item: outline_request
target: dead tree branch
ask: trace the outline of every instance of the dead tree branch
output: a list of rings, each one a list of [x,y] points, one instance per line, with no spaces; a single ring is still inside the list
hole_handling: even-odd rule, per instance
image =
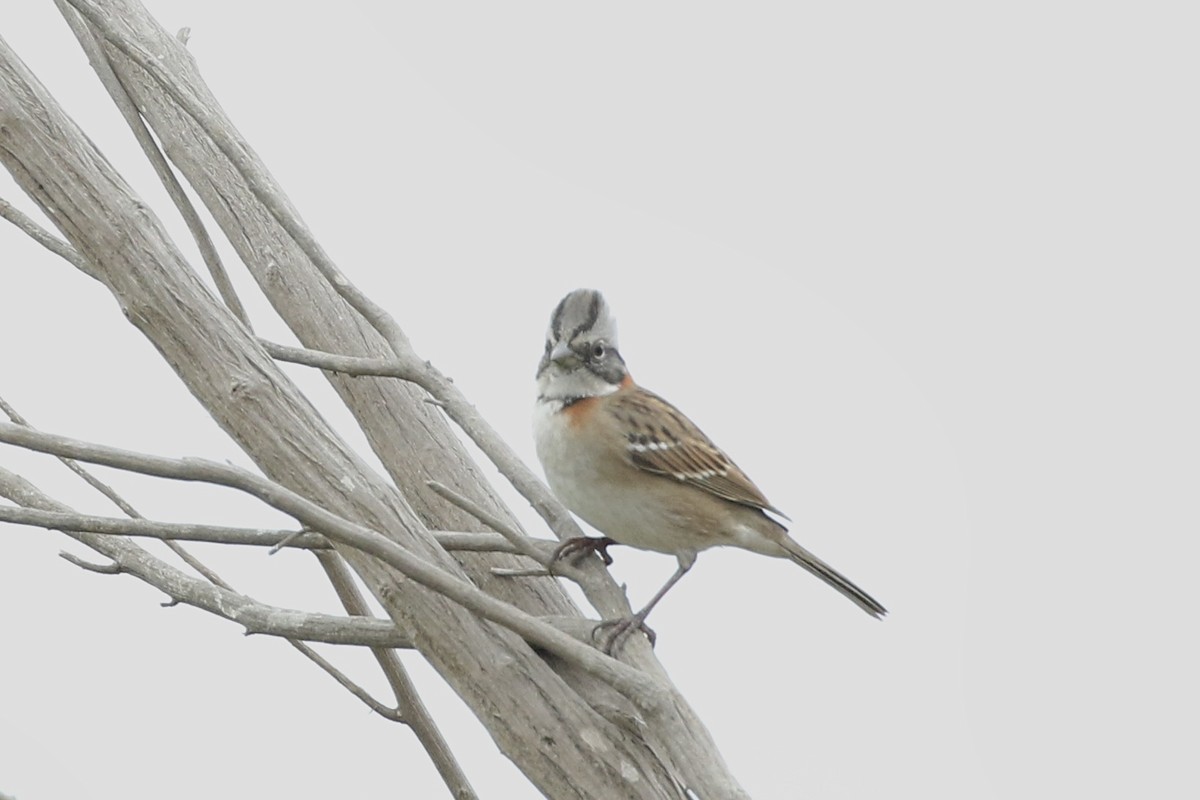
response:
[[[378,713],[390,719],[397,719],[395,713],[374,699],[368,692],[346,676],[307,644],[290,635],[287,640],[290,645],[332,677],[352,694]],[[58,460],[128,515],[130,523],[144,527],[145,520],[133,507],[110,486],[96,477],[72,459],[58,455]],[[212,584],[222,590],[234,593],[233,587],[174,540],[164,539],[166,545]],[[115,560],[106,565],[94,565],[64,551],[61,556],[72,563],[87,570],[107,574],[118,574],[123,571],[121,563]],[[14,423],[32,429],[30,423],[5,400],[0,397],[0,407]],[[168,605],[178,604],[182,599],[173,597]],[[462,787],[462,782],[451,785],[456,791]],[[288,538],[299,539],[300,535],[292,535],[289,531]],[[381,648],[376,648],[375,652],[392,652]],[[440,751],[436,756],[444,759],[446,754]],[[316,625],[324,624],[326,620],[318,619]],[[426,727],[432,725],[432,721],[423,721]],[[0,507],[0,515],[7,510]],[[243,616],[257,616],[243,612]],[[42,511],[43,515],[55,513]],[[247,634],[255,632],[247,629]],[[435,727],[433,734],[438,735]]]
[[[296,534],[288,546],[299,549],[328,549],[332,546],[324,537],[314,533],[304,533],[296,531],[230,527],[189,523],[179,523],[148,520],[144,518],[121,518],[0,506],[0,522],[36,526],[54,530],[151,538],[167,541],[180,540],[224,544],[270,547],[283,538]]]
[[[405,722],[421,743],[455,798],[470,800],[477,796],[421,698],[396,652],[387,648],[373,648],[372,652],[392,689],[397,705],[397,716]],[[354,581],[352,573],[337,553],[327,551],[315,553],[336,591],[348,614],[358,617],[370,617],[370,612]]]
[[[156,558],[134,544],[117,537],[89,533],[54,524],[50,526],[60,530],[104,556],[122,574],[132,575],[167,595],[175,603],[181,603],[207,611],[241,625],[247,634],[260,634],[332,644],[407,648],[412,644],[385,620],[360,619],[309,613],[266,605],[238,593],[192,577]],[[43,525],[32,520],[68,520],[81,516],[43,493],[26,480],[0,467],[0,495],[24,508],[0,507],[0,520],[28,524]]]
[[[251,322],[235,290],[215,246],[196,209],[189,199],[137,110],[132,99],[95,36],[77,14],[69,12],[70,6],[66,0],[55,0],[56,4],[83,47],[92,66],[130,128],[143,152],[152,166],[195,241],[204,262],[222,299],[233,314],[250,329]]]
[[[694,714],[666,684],[652,658],[643,673],[606,658],[532,617],[578,614],[554,580],[506,581],[491,578],[499,557],[463,555],[460,561],[482,590],[472,586],[430,533],[430,529],[468,529],[476,524],[423,485],[431,478],[500,509],[422,391],[392,380],[331,378],[401,493],[357,459],[225,308],[215,303],[162,233],[156,221],[0,42],[0,160],[82,256],[80,265],[112,291],[129,318],[156,346],[194,395],[271,480],[260,479],[275,501],[291,505],[303,523],[327,535],[402,630],[478,716],[500,746],[546,794],[557,797],[679,797],[681,784],[711,797],[744,797]],[[333,352],[396,356],[403,335],[393,321],[382,319],[383,337],[346,309],[346,280],[315,245],[267,174],[212,101],[187,54],[131,0],[69,0],[103,35],[112,66],[173,160],[222,227],[271,301],[306,347]],[[637,696],[636,688],[661,693],[638,712],[601,693],[597,678],[604,671],[629,682],[621,691]],[[517,626],[539,651],[481,617]],[[374,307],[351,302],[367,319]],[[448,411],[452,403],[431,392]],[[462,417],[474,411],[463,399]]]
[[[133,519],[0,506],[0,522],[36,526],[56,530],[160,539],[272,548],[284,539],[289,539],[287,547],[310,550],[331,549],[329,541],[318,533],[302,531],[231,527],[190,523],[163,522],[139,518]],[[448,551],[495,552],[512,552],[512,545],[500,535],[494,534],[433,531],[437,541]],[[548,555],[554,548],[553,541],[533,540],[543,555]]]
[[[665,699],[663,686],[643,673],[586,646],[544,622],[490,596],[465,581],[413,555],[378,532],[341,518],[281,485],[236,466],[196,458],[176,459],[118,449],[7,423],[0,423],[0,443],[162,478],[209,483],[242,491],[293,517],[332,540],[372,556],[400,571],[407,577],[451,599],[484,618],[509,628],[530,642],[576,664],[628,696],[647,712],[662,708]]]
[[[11,205],[8,201],[0,199],[0,218],[4,218],[45,248],[54,253],[78,268],[84,270],[82,259],[76,251],[67,243],[47,231],[31,218]]]

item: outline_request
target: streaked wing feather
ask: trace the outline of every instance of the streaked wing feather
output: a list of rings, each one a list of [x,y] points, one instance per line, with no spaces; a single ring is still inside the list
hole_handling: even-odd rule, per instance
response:
[[[780,513],[729,457],[680,411],[657,395],[636,387],[615,397],[614,412],[625,430],[629,457],[634,465],[648,472],[673,478],[697,487],[726,500],[751,507]]]

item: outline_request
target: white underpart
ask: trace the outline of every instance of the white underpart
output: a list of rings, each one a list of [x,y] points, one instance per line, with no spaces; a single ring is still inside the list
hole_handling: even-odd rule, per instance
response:
[[[583,451],[566,415],[561,412],[562,402],[554,400],[540,400],[535,407],[533,428],[537,453],[551,489],[565,506],[595,529],[621,543],[639,548],[678,555],[696,552],[696,540],[693,532],[661,504],[660,497],[648,490],[644,493],[625,484],[617,484],[600,471],[600,466]]]

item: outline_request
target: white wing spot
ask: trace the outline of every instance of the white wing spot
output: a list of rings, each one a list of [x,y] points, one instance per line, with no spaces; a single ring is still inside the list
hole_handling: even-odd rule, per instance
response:
[[[650,442],[631,442],[628,447],[635,452],[645,452],[664,451],[678,446],[679,442],[648,441]]]
[[[700,470],[692,472],[677,472],[671,473],[673,477],[681,481],[694,480],[705,480],[714,477],[723,476],[727,474],[727,470],[717,470],[710,469],[706,470]]]

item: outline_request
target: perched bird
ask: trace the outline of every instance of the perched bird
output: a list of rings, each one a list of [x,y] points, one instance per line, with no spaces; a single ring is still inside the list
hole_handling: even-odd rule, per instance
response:
[[[612,653],[633,630],[643,629],[647,614],[691,567],[699,551],[715,546],[734,546],[773,557],[788,558],[836,589],[875,618],[887,613],[883,606],[842,575],[794,541],[777,517],[786,519],[738,467],[700,429],[670,403],[634,383],[618,350],[616,324],[600,292],[580,288],[563,298],[552,314],[538,371],[534,431],[537,453],[552,491],[573,512],[605,536],[569,539],[560,546],[556,559],[595,550],[610,564],[607,548],[616,543],[677,556],[678,569],[644,607],[630,618],[601,624],[615,627],[605,648]]]

